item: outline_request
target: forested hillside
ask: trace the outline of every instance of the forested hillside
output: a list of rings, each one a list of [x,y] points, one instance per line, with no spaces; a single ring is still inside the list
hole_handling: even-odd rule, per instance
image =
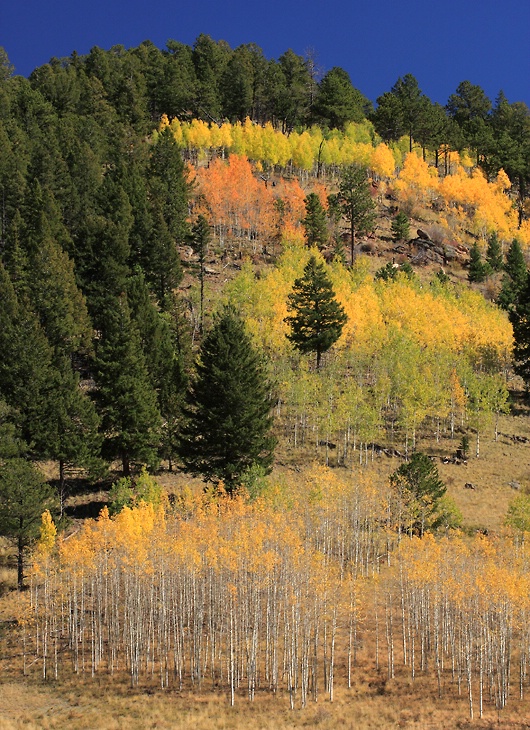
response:
[[[391,683],[400,671],[434,677],[440,697],[466,690],[471,715],[505,707],[517,675],[522,699],[527,688],[529,594],[526,584],[530,497],[496,496],[495,516],[478,516],[479,506],[449,489],[456,479],[470,483],[488,449],[499,463],[514,462],[515,422],[528,374],[530,111],[500,94],[492,104],[480,87],[463,80],[443,107],[430,101],[409,74],[376,100],[367,100],[340,67],[318,74],[315,63],[288,50],[276,61],[251,44],[233,49],[202,34],[192,47],[170,40],[162,51],[149,42],[52,60],[25,78],[15,75],[4,52],[0,58],[0,534],[15,540],[21,597],[13,612],[24,631],[23,663],[31,656],[45,678],[105,671],[139,685],[202,691],[206,684],[230,697],[284,691],[291,707],[305,706],[322,691],[332,703],[337,679],[350,691],[359,666]],[[101,517],[83,524],[73,506],[81,490],[92,490]],[[527,479],[521,458],[509,474],[490,476],[490,487]],[[203,492],[187,474],[205,480]]]

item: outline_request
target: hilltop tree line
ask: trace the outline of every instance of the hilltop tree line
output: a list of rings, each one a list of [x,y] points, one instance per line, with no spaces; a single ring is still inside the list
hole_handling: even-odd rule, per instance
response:
[[[62,117],[85,113],[91,105],[92,113],[116,115],[139,133],[148,133],[163,114],[182,120],[201,119],[219,124],[224,120],[242,122],[247,118],[261,125],[269,122],[286,132],[315,124],[329,129],[342,128],[349,122],[371,121],[378,136],[386,142],[408,136],[411,150],[414,143],[436,152],[445,146],[453,150],[472,149],[488,175],[494,175],[502,166],[520,193],[521,199],[526,198],[529,173],[530,117],[528,107],[522,102],[510,103],[501,90],[493,103],[481,87],[467,80],[460,83],[445,105],[434,103],[421,90],[415,77],[409,73],[399,78],[391,89],[377,98],[375,106],[353,85],[347,72],[338,66],[323,72],[312,54],[301,56],[289,49],[277,59],[267,59],[260,47],[252,43],[232,49],[225,41],[216,41],[202,33],[191,46],[170,39],[162,50],[148,40],[129,50],[118,44],[107,51],[95,47],[83,57],[74,52],[67,58],[52,58],[49,63],[34,70],[27,82],[19,77],[15,84],[33,90]],[[2,77],[9,77],[13,70],[3,53]]]

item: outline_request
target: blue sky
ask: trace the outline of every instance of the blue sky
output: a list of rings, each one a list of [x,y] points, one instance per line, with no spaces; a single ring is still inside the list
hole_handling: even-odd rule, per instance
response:
[[[323,72],[337,65],[347,70],[354,85],[373,101],[392,86],[399,77],[411,72],[417,79],[421,89],[433,100],[444,104],[462,80],[481,86],[493,101],[501,88],[511,102],[523,101],[530,107],[530,0],[325,0],[224,0],[164,0],[89,0],[3,0],[0,4],[0,46],[4,47],[17,73],[25,75],[54,56],[69,56],[73,50],[85,55],[95,45],[107,49],[116,44],[132,47],[147,39],[162,49],[170,38],[192,45],[199,33],[206,33],[216,40],[225,39],[233,49],[243,43],[254,42],[262,48],[267,58],[277,58],[289,48],[302,55],[311,48]]]

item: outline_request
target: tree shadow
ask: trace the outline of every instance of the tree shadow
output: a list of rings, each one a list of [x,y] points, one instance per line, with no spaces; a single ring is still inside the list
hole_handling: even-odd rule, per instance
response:
[[[99,515],[102,509],[109,504],[105,501],[97,500],[92,500],[85,503],[74,505],[69,505],[65,507],[64,513],[69,518],[78,520],[89,519],[96,519]]]

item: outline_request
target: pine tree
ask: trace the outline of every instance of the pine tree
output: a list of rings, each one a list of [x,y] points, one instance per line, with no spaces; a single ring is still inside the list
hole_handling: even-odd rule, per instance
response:
[[[312,191],[305,199],[306,216],[302,221],[305,231],[306,242],[309,247],[317,246],[320,249],[324,247],[328,240],[328,230],[326,213],[317,194]]]
[[[270,392],[271,388],[262,358],[254,349],[241,318],[232,306],[227,305],[215,318],[213,327],[202,343],[195,376],[188,395],[187,422],[181,433],[180,455],[186,470],[213,483],[223,482],[230,493],[241,483],[242,476],[256,464],[268,472],[272,463],[275,440],[271,434],[272,421]]]
[[[35,315],[24,301],[19,302],[6,270],[0,262],[0,395],[16,415],[16,424],[20,431],[22,439],[39,453],[42,442],[42,424],[49,407],[49,392],[53,369],[52,364],[53,352]]]
[[[199,267],[200,295],[200,324],[199,329],[201,335],[203,333],[204,325],[204,295],[205,267],[206,257],[210,240],[210,228],[207,220],[203,215],[199,215],[192,229],[191,243],[194,251],[198,255]]]
[[[527,388],[530,388],[530,278],[528,275],[526,285],[519,294],[516,301],[509,311],[509,317],[513,327],[514,341],[514,348],[513,352],[514,364],[514,369],[523,379]]]
[[[154,468],[158,462],[157,449],[159,441],[160,418],[155,391],[151,383],[137,328],[131,320],[129,307],[125,297],[121,297],[107,316],[108,324],[105,336],[98,348],[96,366],[96,381],[99,387],[96,395],[100,410],[105,437],[104,446],[104,455],[111,459],[121,458],[124,476],[129,475],[131,461],[144,463]]]
[[[373,230],[375,222],[375,204],[371,196],[369,188],[366,169],[357,165],[353,164],[343,170],[339,187],[339,199],[343,213],[350,225],[350,235],[351,263],[353,264],[355,252],[355,242],[357,234],[365,234]]]
[[[488,269],[482,260],[481,253],[476,242],[475,242],[470,250],[470,259],[468,273],[468,281],[474,283],[480,283],[484,281],[488,274]]]
[[[343,307],[337,302],[331,282],[325,271],[324,265],[317,262],[315,257],[311,256],[305,268],[303,277],[295,280],[292,291],[288,298],[288,310],[295,314],[284,319],[292,330],[286,336],[301,353],[316,352],[316,369],[320,369],[321,357],[339,338],[347,318]]]
[[[104,463],[100,457],[102,439],[98,429],[101,422],[93,402],[79,384],[79,375],[72,370],[70,360],[64,356],[60,361],[56,359],[55,364],[51,372],[46,393],[46,411],[34,428],[36,444],[40,455],[59,462],[59,484],[60,512],[62,516],[65,498],[67,494],[66,471],[68,467],[83,467],[92,479],[99,477],[104,470]]]
[[[507,253],[504,269],[506,269],[498,299],[500,306],[507,310],[509,310],[516,305],[522,292],[526,286],[528,278],[528,272],[523,252],[520,243],[514,238]]]
[[[402,504],[404,521],[400,529],[422,536],[426,530],[436,529],[444,515],[439,511],[440,503],[446,492],[446,488],[439,476],[437,467],[426,454],[415,452],[408,463],[402,464],[390,477],[390,483],[393,489],[398,492]]]
[[[405,240],[409,238],[410,230],[410,225],[409,220],[407,216],[403,211],[399,211],[396,216],[392,222],[391,227],[394,241],[397,242]]]
[[[503,266],[503,262],[502,251],[497,232],[495,231],[489,236],[486,257],[486,261],[490,266],[492,271],[495,272],[502,270]]]
[[[181,343],[178,328],[182,328],[185,323],[176,320],[180,317],[177,298],[173,293],[166,300],[166,306],[173,311],[160,312],[155,305],[141,271],[131,278],[128,283],[128,301],[134,323],[138,330],[142,349],[150,379],[151,385],[156,392],[158,405],[162,419],[161,446],[161,455],[169,460],[170,470],[176,450],[178,428],[182,419],[182,409],[187,386],[186,366],[191,342]]]
[[[18,589],[22,590],[24,583],[24,554],[31,541],[38,536],[42,512],[54,504],[54,496],[52,487],[46,483],[42,474],[29,462],[21,458],[6,459],[0,466],[0,535],[16,539],[18,555]]]

